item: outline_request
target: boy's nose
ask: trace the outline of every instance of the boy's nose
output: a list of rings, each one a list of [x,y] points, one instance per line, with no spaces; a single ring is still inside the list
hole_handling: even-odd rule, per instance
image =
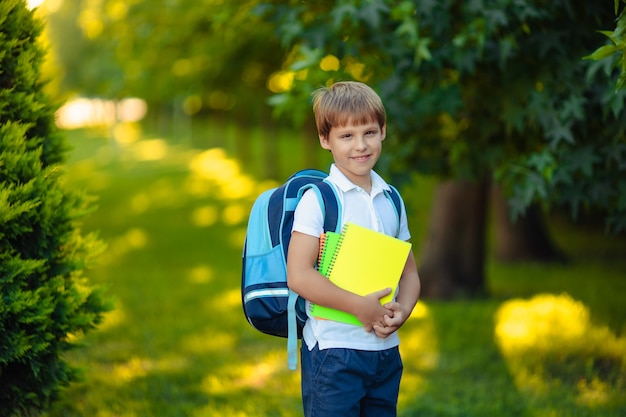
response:
[[[364,136],[357,136],[356,145],[357,149],[364,149],[367,147],[367,143]]]

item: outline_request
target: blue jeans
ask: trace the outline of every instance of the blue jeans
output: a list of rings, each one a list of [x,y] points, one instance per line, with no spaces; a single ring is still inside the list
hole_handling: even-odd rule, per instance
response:
[[[403,367],[398,347],[382,351],[365,351],[349,349],[331,349],[319,350],[317,344],[313,350],[309,351],[305,343],[302,343],[301,355],[302,395],[305,417],[395,417],[397,413],[397,403],[399,388]]]

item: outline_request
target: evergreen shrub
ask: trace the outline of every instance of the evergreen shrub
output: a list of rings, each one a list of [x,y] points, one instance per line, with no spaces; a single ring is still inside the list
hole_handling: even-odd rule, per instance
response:
[[[90,286],[83,273],[86,266],[94,259],[102,245],[95,235],[81,233],[79,220],[91,209],[92,201],[88,196],[68,188],[64,183],[63,170],[67,149],[64,138],[54,123],[55,108],[43,90],[45,83],[40,76],[40,65],[45,55],[37,40],[43,26],[23,0],[1,0],[0,5],[0,416],[32,415],[46,409],[59,395],[62,388],[77,378],[78,372],[64,360],[63,353],[75,345],[75,336],[94,328],[110,306],[100,289]]]

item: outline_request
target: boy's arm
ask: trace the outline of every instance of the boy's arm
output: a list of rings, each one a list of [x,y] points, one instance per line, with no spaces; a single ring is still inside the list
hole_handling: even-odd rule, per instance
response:
[[[421,284],[414,255],[411,250],[407,259],[399,284],[398,294],[395,301],[385,304],[385,307],[392,310],[393,314],[385,316],[383,325],[375,325],[374,330],[379,337],[387,337],[401,327],[409,317],[418,300],[420,294]]]
[[[317,271],[314,266],[319,252],[319,239],[315,237],[299,232],[293,232],[290,241],[287,263],[287,272],[288,286],[302,297],[315,304],[347,312],[354,315],[363,324],[366,331],[371,331],[374,325],[384,326],[384,316],[394,315],[393,311],[381,306],[379,299],[389,295],[392,289],[383,289],[367,296],[360,296],[351,292],[341,289]]]

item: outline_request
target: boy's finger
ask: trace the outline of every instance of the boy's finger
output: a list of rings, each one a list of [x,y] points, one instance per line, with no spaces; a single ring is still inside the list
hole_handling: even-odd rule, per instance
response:
[[[384,319],[385,324],[390,327],[391,326],[393,325],[393,316],[391,316],[385,315],[383,321]]]
[[[380,299],[390,294],[391,290],[391,288],[387,288],[377,291],[374,293],[378,299]]]

